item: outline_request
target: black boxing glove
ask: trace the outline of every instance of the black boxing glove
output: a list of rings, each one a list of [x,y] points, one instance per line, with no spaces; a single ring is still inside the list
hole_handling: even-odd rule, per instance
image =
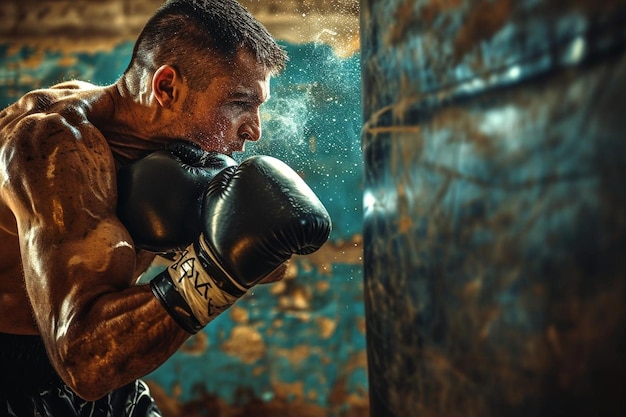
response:
[[[196,239],[201,228],[201,210],[204,193],[211,179],[224,168],[236,165],[235,161],[226,155],[204,151],[196,144],[182,140],[176,140],[167,146],[165,150],[155,152],[119,169],[117,176],[118,193],[117,212],[118,217],[128,230],[136,246],[148,251],[164,253],[183,249]]]
[[[198,241],[179,254],[168,268],[151,281],[153,292],[174,319],[188,332],[195,333],[225,310],[248,290],[295,254],[309,254],[320,248],[328,239],[331,229],[331,219],[326,209],[314,193],[292,169],[277,159],[266,156],[255,156],[246,160],[238,166],[224,169],[211,182],[205,195],[202,215],[203,231]]]

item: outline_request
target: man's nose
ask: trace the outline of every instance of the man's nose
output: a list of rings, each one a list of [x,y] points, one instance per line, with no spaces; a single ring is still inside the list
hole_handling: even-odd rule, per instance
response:
[[[259,111],[256,111],[241,127],[240,135],[249,141],[257,141],[261,138],[262,134],[261,124]]]

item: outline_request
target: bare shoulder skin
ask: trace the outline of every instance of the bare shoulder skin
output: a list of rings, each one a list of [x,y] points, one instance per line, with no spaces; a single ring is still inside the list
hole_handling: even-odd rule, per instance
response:
[[[116,198],[115,163],[111,150],[99,129],[91,122],[109,111],[110,102],[104,89],[93,88],[83,82],[30,93],[0,114],[0,285],[0,332],[42,335],[52,362],[63,379],[84,399],[96,399],[154,369],[173,353],[188,336],[176,326],[153,296],[148,286],[134,286],[138,259],[130,237],[115,215]]]

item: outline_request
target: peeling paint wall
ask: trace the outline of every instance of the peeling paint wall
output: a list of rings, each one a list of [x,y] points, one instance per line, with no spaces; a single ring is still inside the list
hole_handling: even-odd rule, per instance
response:
[[[272,98],[263,108],[264,140],[250,145],[240,159],[255,153],[271,154],[289,163],[310,184],[327,207],[333,219],[332,239],[314,255],[294,258],[286,280],[276,284],[257,287],[202,332],[190,339],[168,362],[146,377],[166,416],[367,416],[369,408],[362,281],[362,161],[359,136],[362,123],[359,44],[358,39],[358,1],[243,1],[287,49],[291,59],[286,72],[272,81]],[[128,64],[133,40],[143,23],[160,2],[152,0],[138,1],[10,1],[0,3],[0,106],[8,105],[27,91],[77,77],[100,85],[114,82]]]

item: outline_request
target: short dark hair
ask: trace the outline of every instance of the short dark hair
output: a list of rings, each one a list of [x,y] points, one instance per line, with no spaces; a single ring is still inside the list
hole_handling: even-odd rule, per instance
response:
[[[130,64],[126,73],[137,67],[155,71],[159,65],[170,64],[176,67],[183,78],[187,79],[192,87],[202,89],[209,85],[211,77],[211,65],[216,61],[223,63],[232,62],[240,50],[249,51],[273,76],[283,70],[288,59],[285,50],[279,46],[264,26],[258,21],[240,4],[235,0],[168,0],[160,7],[145,25],[135,44]]]

